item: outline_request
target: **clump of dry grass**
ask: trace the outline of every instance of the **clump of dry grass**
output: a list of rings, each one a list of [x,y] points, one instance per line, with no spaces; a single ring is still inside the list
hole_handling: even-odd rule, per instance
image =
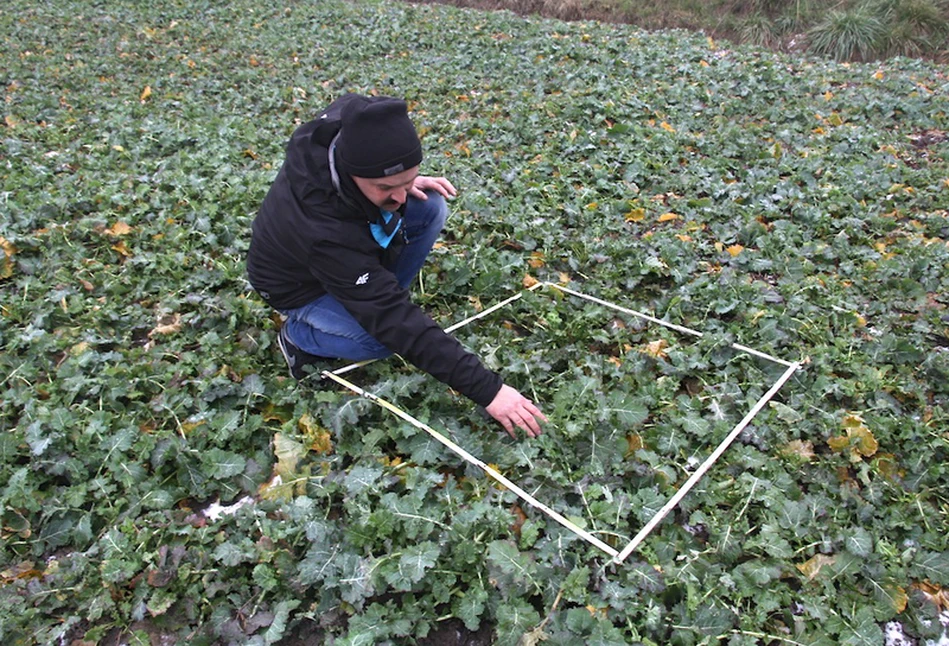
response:
[[[714,37],[775,49],[788,49],[791,43],[800,44],[814,54],[844,60],[868,60],[897,55],[943,59],[949,57],[949,0],[731,0],[670,0],[660,3],[650,0],[443,0],[460,6],[509,10],[524,15],[541,15],[566,20],[597,20],[630,23],[648,30],[679,28],[703,31]]]

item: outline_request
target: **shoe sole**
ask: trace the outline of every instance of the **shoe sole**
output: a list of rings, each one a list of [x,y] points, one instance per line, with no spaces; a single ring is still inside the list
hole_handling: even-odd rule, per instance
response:
[[[278,333],[278,337],[277,339],[279,348],[287,365],[288,370],[292,378],[298,381],[301,379],[294,374],[294,371],[290,356],[285,345],[282,329]]]

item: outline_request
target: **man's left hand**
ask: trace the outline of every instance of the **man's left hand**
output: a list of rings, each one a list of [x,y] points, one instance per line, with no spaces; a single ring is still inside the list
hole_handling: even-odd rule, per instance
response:
[[[547,421],[546,416],[529,400],[510,386],[503,385],[498,393],[485,410],[500,423],[512,438],[517,438],[515,427],[519,427],[526,432],[529,437],[536,438],[541,434],[542,430],[538,420]]]
[[[409,190],[409,194],[414,197],[423,200],[428,199],[424,191],[428,190],[436,191],[446,198],[456,197],[457,191],[450,181],[443,177],[433,177],[420,175],[415,178],[413,185]]]

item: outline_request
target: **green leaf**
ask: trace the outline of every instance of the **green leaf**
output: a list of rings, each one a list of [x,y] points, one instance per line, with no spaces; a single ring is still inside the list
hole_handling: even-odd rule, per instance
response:
[[[514,544],[508,541],[497,540],[492,542],[488,546],[487,557],[489,562],[497,566],[503,572],[507,574],[512,574],[517,578],[522,579],[527,576],[529,570],[528,563],[528,558],[520,552]]]
[[[455,598],[452,604],[452,613],[464,622],[466,628],[471,631],[475,631],[479,629],[482,622],[482,618],[488,598],[488,593],[481,587],[474,583],[472,586]]]
[[[280,641],[285,635],[290,614],[295,609],[302,603],[298,600],[285,600],[277,603],[274,609],[274,617],[273,621],[263,635],[265,643],[269,645]]]
[[[246,461],[244,457],[240,455],[220,449],[211,449],[202,456],[202,460],[211,478],[218,479],[226,479],[243,473],[246,465]]]
[[[566,620],[566,626],[572,633],[578,636],[590,634],[596,624],[596,620],[588,609],[584,608],[572,608],[567,611]]]
[[[847,646],[878,646],[883,643],[884,635],[873,614],[872,609],[864,607],[857,610],[855,615],[851,619],[844,622],[844,627],[840,634],[840,643]]]
[[[411,584],[417,583],[424,578],[426,571],[435,565],[441,552],[437,544],[426,541],[406,549],[399,561],[399,573],[401,577],[401,583],[402,589],[411,589]]]
[[[647,404],[640,399],[625,393],[617,392],[613,392],[608,398],[606,411],[614,415],[617,421],[625,427],[635,427],[640,425],[649,417],[649,410]]]
[[[238,538],[239,544],[229,541],[222,543],[216,547],[212,554],[212,558],[217,561],[226,566],[236,566],[244,562],[248,562],[252,560],[254,555],[254,550],[248,538]]]
[[[588,597],[587,587],[590,579],[590,569],[586,566],[574,568],[563,581],[562,588],[564,599],[580,604],[584,604]]]
[[[514,644],[520,636],[526,633],[540,622],[540,617],[537,611],[526,600],[519,598],[512,598],[504,601],[498,608],[496,614],[497,623],[496,630],[499,644]]]
[[[912,562],[911,570],[916,578],[923,579],[928,579],[933,583],[943,586],[949,586],[949,552],[935,552],[923,550],[916,554]]]
[[[776,416],[782,421],[788,424],[796,424],[800,422],[804,419],[800,413],[794,409],[786,405],[779,402],[773,401],[769,403],[770,408],[775,411]]]
[[[845,536],[844,543],[845,549],[856,556],[865,557],[872,553],[873,549],[873,537],[867,530],[862,527],[855,527]]]

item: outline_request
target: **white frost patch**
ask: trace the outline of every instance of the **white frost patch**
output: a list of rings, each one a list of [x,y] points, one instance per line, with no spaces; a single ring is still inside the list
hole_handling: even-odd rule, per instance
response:
[[[906,639],[904,635],[902,625],[898,622],[893,621],[887,623],[884,630],[885,636],[885,646],[914,646],[911,642]]]
[[[233,515],[241,508],[249,504],[253,504],[254,499],[248,496],[247,496],[228,506],[224,506],[217,502],[211,504],[203,513],[206,517],[212,521],[216,521],[223,516]]]
[[[888,622],[885,627],[885,646],[916,646],[915,643],[905,637],[902,626],[899,622]],[[944,611],[939,618],[940,622],[944,628],[943,635],[937,640],[927,640],[923,646],[949,646],[949,611]]]

